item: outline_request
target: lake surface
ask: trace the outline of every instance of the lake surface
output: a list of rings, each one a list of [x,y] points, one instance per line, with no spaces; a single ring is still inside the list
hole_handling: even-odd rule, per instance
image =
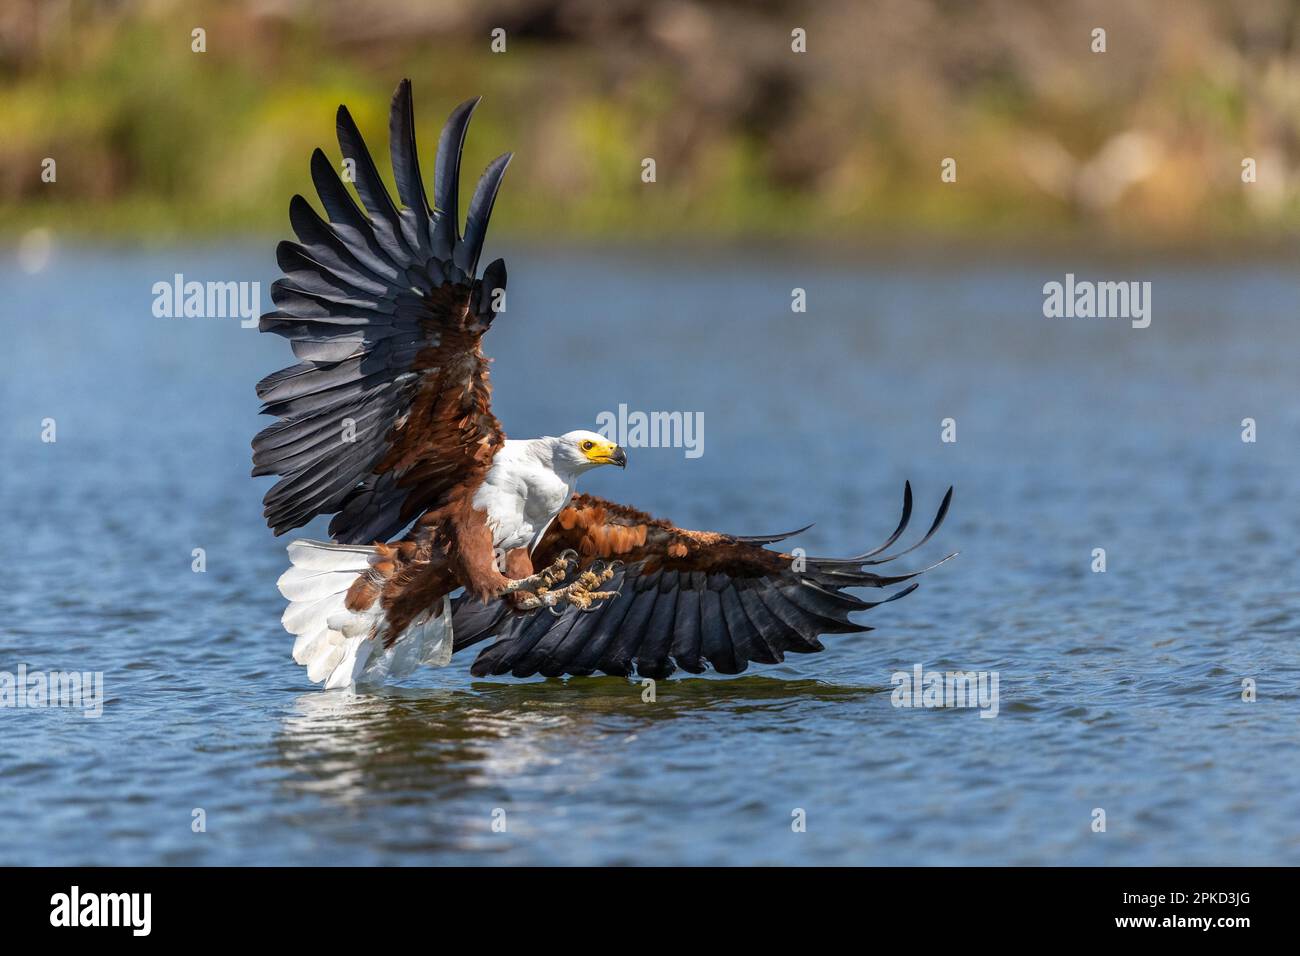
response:
[[[321,693],[291,660],[275,583],[287,559],[259,516],[269,479],[249,479],[249,439],[260,426],[253,383],[292,360],[286,343],[222,319],[156,319],[151,311],[155,281],[275,279],[272,242],[148,252],[62,248],[34,275],[3,253],[0,412],[5,582],[0,591],[0,669],[102,671],[106,701],[98,720],[69,709],[0,709],[0,864],[1300,864],[1298,383],[1300,276],[1291,264],[1095,264],[1083,260],[916,262],[731,250],[656,257],[645,252],[502,248],[510,263],[510,308],[490,334],[498,415],[516,438],[593,426],[597,413],[618,408],[704,412],[704,455],[689,460],[681,449],[632,449],[629,469],[591,474],[585,488],[697,527],[758,534],[818,523],[796,542],[816,554],[861,552],[893,530],[905,478],[916,490],[918,535],[949,484],[957,486],[951,514],[938,539],[901,561],[915,568],[960,549],[912,595],[867,614],[872,633],[825,637],[826,651],[732,677],[676,675],[646,704],[639,683],[606,677],[524,681],[470,678],[472,652],[377,694]],[[1042,285],[1065,276],[1153,282],[1152,322],[1044,318]],[[1000,710],[894,708],[891,674],[914,668],[999,672]],[[791,313],[792,288],[807,289],[808,313]],[[957,442],[940,441],[945,418],[956,420]],[[1241,441],[1246,417],[1257,421],[1258,441]],[[1092,572],[1095,548],[1106,549],[1106,573]],[[1243,701],[1243,679],[1256,681],[1257,701]]]

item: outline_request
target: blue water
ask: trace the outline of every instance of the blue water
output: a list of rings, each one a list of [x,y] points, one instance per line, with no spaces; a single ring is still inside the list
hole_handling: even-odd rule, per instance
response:
[[[38,274],[0,265],[4,582],[0,589],[0,669],[102,670],[107,700],[98,720],[67,709],[0,709],[0,864],[239,864],[480,863],[1251,864],[1300,862],[1299,659],[1297,322],[1300,280],[1291,264],[1099,263],[1068,257],[1029,261],[824,257],[793,251],[510,250],[510,309],[489,335],[499,417],[516,438],[591,426],[598,412],[619,407],[704,412],[704,456],[688,460],[680,449],[635,449],[627,472],[592,473],[585,488],[698,527],[757,534],[818,522],[800,542],[812,553],[851,553],[875,544],[894,527],[903,480],[912,479],[922,526],[949,483],[957,488],[949,523],[910,567],[961,549],[911,596],[870,613],[873,633],[826,637],[827,651],[729,678],[680,676],[659,683],[653,704],[635,682],[603,677],[556,681],[470,678],[471,654],[377,694],[320,693],[291,660],[275,583],[286,557],[259,517],[267,480],[249,480],[248,441],[260,425],[252,383],[291,360],[286,344],[225,319],[161,319],[150,314],[154,281],[274,279],[271,245],[261,240],[235,246],[146,252],[61,248]],[[1068,271],[1094,278],[1151,280],[1154,312],[1148,330],[1117,320],[1045,320],[1040,287]],[[915,666],[999,672],[1000,712],[892,707],[890,675]],[[790,313],[791,288],[808,290],[808,314]],[[1258,442],[1240,441],[1244,417],[1257,419]],[[940,442],[942,419],[956,419],[957,442]],[[1106,549],[1107,572],[1092,573],[1093,548]],[[1242,679],[1256,680],[1258,700],[1242,701]],[[191,570],[193,549],[205,549],[206,572]],[[1092,832],[1095,807],[1106,810],[1106,832]],[[40,440],[48,417],[58,440]]]

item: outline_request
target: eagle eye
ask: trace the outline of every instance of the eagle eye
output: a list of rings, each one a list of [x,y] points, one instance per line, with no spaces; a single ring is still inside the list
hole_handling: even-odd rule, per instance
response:
[[[591,450],[593,446],[593,442],[589,440],[584,440],[581,444],[582,450],[587,451]]]

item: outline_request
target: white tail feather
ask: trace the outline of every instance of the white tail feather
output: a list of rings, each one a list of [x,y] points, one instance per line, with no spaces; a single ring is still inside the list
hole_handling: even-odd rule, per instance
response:
[[[292,567],[313,570],[334,571],[350,567],[359,572],[368,568],[370,557],[376,553],[374,548],[368,546],[342,545],[305,539],[299,539],[290,543],[287,547]],[[350,561],[343,556],[352,554],[355,559]]]
[[[377,551],[372,547],[297,540],[287,546],[292,566],[278,579],[279,590],[290,602],[281,619],[287,631],[297,636],[293,648],[294,661],[306,667],[309,680],[324,683],[326,689],[349,687],[359,682],[378,683],[389,677],[405,677],[421,663],[441,667],[450,661],[452,646],[450,603],[447,597],[414,620],[387,649],[383,645],[387,627],[382,608],[377,600],[364,610],[351,610],[345,604],[347,593],[360,574],[368,570]]]
[[[390,647],[377,649],[364,669],[364,680],[378,683],[389,677],[400,678],[408,675],[422,664],[437,667],[445,666],[450,662],[453,644],[450,602],[449,596],[444,596],[437,608],[426,611],[408,626]]]

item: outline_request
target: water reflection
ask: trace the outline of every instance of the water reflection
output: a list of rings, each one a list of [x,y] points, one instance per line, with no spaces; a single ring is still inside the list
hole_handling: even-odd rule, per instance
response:
[[[573,786],[600,772],[586,764],[594,741],[614,735],[629,739],[663,724],[721,712],[733,715],[780,712],[795,703],[863,698],[889,688],[833,685],[814,680],[785,680],[756,676],[724,680],[693,678],[658,683],[652,702],[642,684],[618,678],[595,677],[516,683],[475,682],[467,689],[389,687],[373,693],[311,692],[297,697],[274,742],[285,775],[284,785],[295,792],[316,794],[341,804],[404,800],[419,794],[432,801],[461,796],[474,789],[490,789],[509,800],[512,784],[541,774],[567,776]]]

